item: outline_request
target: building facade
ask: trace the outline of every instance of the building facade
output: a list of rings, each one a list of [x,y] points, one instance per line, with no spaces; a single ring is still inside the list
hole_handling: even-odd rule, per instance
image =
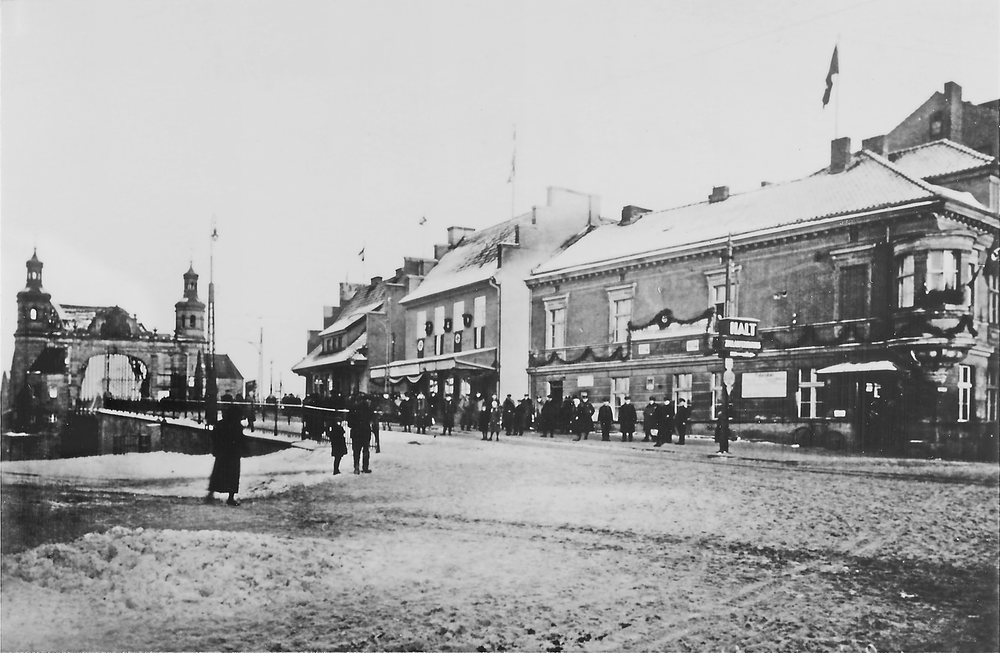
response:
[[[509,394],[520,396],[529,390],[526,359],[529,344],[529,294],[523,280],[532,269],[568,243],[600,222],[600,205],[597,197],[557,188],[550,188],[546,205],[480,231],[458,227],[448,229],[448,243],[436,247],[437,263],[417,286],[398,301],[404,325],[399,356],[386,365],[371,366],[371,378],[383,383],[386,378],[396,390],[417,390],[439,400],[446,395],[487,396]]]
[[[597,401],[611,401],[617,409],[626,395],[640,406],[652,398],[690,401],[695,432],[710,433],[721,411],[724,365],[712,347],[717,319],[726,314],[758,319],[763,348],[756,357],[736,359],[732,404],[733,431],[745,437],[891,453],[931,451],[960,458],[996,455],[998,348],[996,234],[999,225],[995,203],[996,159],[956,143],[936,141],[888,154],[884,137],[866,140],[867,149],[852,155],[849,138],[833,142],[829,167],[804,179],[731,195],[726,187],[716,187],[706,202],[659,212],[626,206],[619,224],[599,227],[535,269],[526,282],[531,292],[530,374],[533,396],[588,394]]]

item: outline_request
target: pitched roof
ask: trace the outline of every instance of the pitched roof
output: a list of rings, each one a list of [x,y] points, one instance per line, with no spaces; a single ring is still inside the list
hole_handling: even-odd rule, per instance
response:
[[[351,308],[349,313],[342,312],[340,317],[332,324],[320,332],[319,336],[324,336],[339,332],[347,329],[365,317],[367,313],[378,310],[382,307],[384,301],[380,300],[379,301],[360,306],[355,306]]]
[[[888,159],[910,175],[926,179],[980,168],[996,161],[992,157],[950,140],[943,139],[890,153]]]
[[[704,202],[646,214],[629,225],[614,224],[600,227],[590,232],[573,245],[536,268],[532,274],[537,275],[657,254],[745,234],[911,203],[915,201],[948,198],[985,210],[971,195],[935,186],[905,172],[881,156],[863,150],[848,169],[835,175],[825,170],[804,178],[731,195],[728,199],[714,203]]]
[[[531,223],[532,211],[479,231],[468,234],[443,256],[418,287],[400,301],[406,303],[442,292],[490,279],[498,270],[498,245],[502,243],[515,244],[517,239],[516,233],[519,225]]]
[[[367,333],[362,333],[357,339],[342,350],[330,353],[324,353],[321,345],[316,347],[303,359],[292,367],[293,372],[299,372],[320,367],[330,366],[351,361],[356,362],[366,361],[368,359],[360,351],[367,343]]]
[[[215,375],[217,379],[243,379],[243,376],[227,354],[215,354],[214,358],[215,366]]]

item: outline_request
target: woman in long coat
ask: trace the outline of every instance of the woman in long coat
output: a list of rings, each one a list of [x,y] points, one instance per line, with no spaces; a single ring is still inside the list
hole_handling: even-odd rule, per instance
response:
[[[225,410],[222,418],[214,427],[211,435],[215,461],[210,478],[206,503],[214,503],[214,492],[228,493],[227,505],[236,506],[240,504],[234,497],[239,491],[241,459],[244,442],[244,436],[240,406],[230,405]]]

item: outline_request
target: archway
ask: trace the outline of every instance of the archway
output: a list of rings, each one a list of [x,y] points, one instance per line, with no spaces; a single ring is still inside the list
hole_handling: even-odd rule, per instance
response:
[[[100,354],[91,357],[87,362],[86,370],[81,387],[80,400],[90,401],[107,393],[115,399],[138,400],[149,395],[148,368],[142,360],[122,354]]]

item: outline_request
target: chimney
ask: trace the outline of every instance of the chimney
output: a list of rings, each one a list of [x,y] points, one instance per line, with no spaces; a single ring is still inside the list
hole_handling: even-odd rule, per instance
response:
[[[448,238],[447,241],[449,246],[454,247],[467,235],[473,233],[476,229],[457,226],[452,226],[447,229]]]
[[[371,279],[370,286],[376,286],[382,283],[384,277],[380,276],[373,276]]]
[[[947,128],[941,136],[957,142],[962,142],[963,128],[963,114],[962,91],[961,86],[954,82],[947,82],[944,87],[945,104],[947,111]]]
[[[851,161],[851,141],[849,137],[841,137],[831,142],[831,161],[829,171],[832,174],[837,174],[847,169]]]
[[[886,135],[878,135],[862,140],[862,149],[882,156],[887,156],[886,139]]]
[[[444,243],[446,244],[438,244],[434,245],[434,259],[439,260],[448,252],[450,248],[450,244]]]
[[[622,211],[620,225],[625,226],[629,225],[643,215],[652,211],[650,210],[633,205],[623,206]]]
[[[716,203],[728,199],[729,195],[729,190],[728,186],[719,186],[713,188],[712,192],[708,199],[709,203]]]

